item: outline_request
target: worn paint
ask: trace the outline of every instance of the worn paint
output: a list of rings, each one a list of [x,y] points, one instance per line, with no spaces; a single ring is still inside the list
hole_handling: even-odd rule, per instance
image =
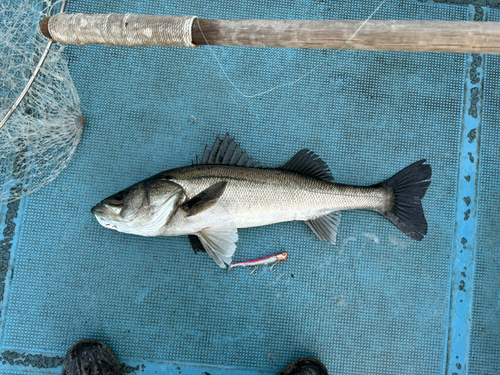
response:
[[[122,363],[121,366],[124,373],[129,374],[136,372],[139,372],[140,367],[141,366],[137,365],[134,367],[131,366],[126,364],[127,363]]]
[[[0,342],[3,341],[7,307],[9,302],[10,288],[14,275],[17,246],[23,218],[26,199],[9,202],[0,213],[0,219],[2,231],[0,237]],[[24,184],[20,182],[10,188],[10,195],[17,196],[20,190],[24,188]]]
[[[476,6],[483,6],[495,9],[495,8],[500,9],[500,0],[418,0],[419,2],[426,3],[434,3],[452,5],[467,6],[471,5]],[[482,10],[478,13],[481,14]]]
[[[125,363],[120,363],[125,374],[138,374],[151,375],[155,374],[174,375],[184,374],[185,375],[270,375],[275,373],[270,371],[249,371],[221,366],[200,365],[171,363],[159,361],[149,361],[151,362],[129,360]],[[30,372],[34,370],[38,372],[50,374],[60,374],[62,369],[65,354],[53,355],[39,352],[35,353],[13,350],[4,350],[0,355],[1,371]]]
[[[3,365],[8,364],[12,366],[31,367],[37,369],[45,369],[56,368],[62,366],[64,357],[62,356],[50,356],[39,354],[32,354],[23,352],[19,352],[11,350],[7,350],[2,352],[0,356],[0,360]]]
[[[15,220],[18,216],[18,212],[20,205],[20,201],[16,200],[7,204],[7,209],[4,221],[5,225],[0,242],[0,297],[3,302],[5,291],[7,280],[7,273],[8,273],[12,247],[14,242],[14,238],[16,231],[16,224]],[[13,196],[23,188],[23,184],[17,184],[10,189]]]
[[[476,244],[476,209],[479,162],[480,132],[482,112],[485,55],[469,54],[467,58],[464,105],[459,166],[457,212],[464,212],[464,217],[457,216],[455,226],[455,235],[452,252],[448,338],[446,365],[446,374],[453,375],[465,375],[467,370],[471,323],[473,280],[472,271],[464,272],[473,268]],[[469,21],[486,21],[487,15],[487,10],[480,7],[470,7]]]

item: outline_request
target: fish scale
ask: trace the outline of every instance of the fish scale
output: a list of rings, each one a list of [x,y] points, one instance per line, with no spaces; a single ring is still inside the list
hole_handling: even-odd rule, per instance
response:
[[[220,181],[229,181],[225,191],[215,206],[196,216],[188,216],[182,211],[177,211],[171,219],[168,226],[162,231],[161,235],[183,235],[197,232],[207,227],[224,226],[230,221],[236,228],[243,228],[296,220],[309,220],[334,211],[356,209],[382,210],[387,200],[387,193],[383,187],[355,187],[330,183],[279,170],[247,168],[217,165],[211,166],[188,167],[170,172],[171,180],[183,188],[188,199]]]

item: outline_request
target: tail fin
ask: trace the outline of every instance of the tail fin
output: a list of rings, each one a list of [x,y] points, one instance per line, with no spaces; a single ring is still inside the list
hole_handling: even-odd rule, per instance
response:
[[[392,189],[393,195],[393,201],[389,210],[381,213],[402,231],[410,237],[418,241],[422,240],[427,233],[427,222],[425,218],[421,201],[430,185],[430,181],[425,181],[430,179],[432,174],[431,165],[423,164],[427,160],[423,159],[406,167],[392,177],[380,184],[385,187]]]

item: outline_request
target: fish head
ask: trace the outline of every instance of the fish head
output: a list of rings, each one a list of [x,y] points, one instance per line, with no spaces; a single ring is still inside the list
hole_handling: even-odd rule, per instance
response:
[[[140,182],[129,187],[107,198],[92,208],[92,212],[102,226],[121,232],[146,236],[155,236],[169,220],[174,213],[185,196],[183,188],[179,185],[164,178],[152,178]]]

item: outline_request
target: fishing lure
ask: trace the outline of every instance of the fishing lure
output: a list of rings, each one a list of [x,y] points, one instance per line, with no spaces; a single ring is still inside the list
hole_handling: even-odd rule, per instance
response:
[[[278,262],[287,259],[289,253],[285,252],[281,252],[283,253],[274,254],[264,258],[235,263],[230,264],[227,271],[228,275],[232,268],[237,266],[246,267],[251,266],[256,267],[252,273],[261,265],[266,265],[274,263],[272,267]]]

